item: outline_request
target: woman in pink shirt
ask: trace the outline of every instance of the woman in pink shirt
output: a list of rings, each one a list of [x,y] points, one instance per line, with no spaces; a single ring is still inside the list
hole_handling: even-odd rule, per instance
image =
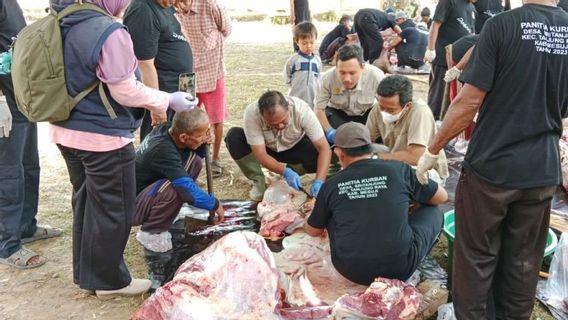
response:
[[[84,289],[94,291],[99,298],[136,295],[146,292],[151,284],[149,280],[132,278],[123,260],[123,254],[129,235],[135,203],[135,153],[133,144],[134,132],[140,124],[145,109],[157,114],[164,114],[169,106],[177,112],[187,111],[198,103],[189,94],[178,92],[170,94],[146,87],[135,79],[137,61],[134,55],[132,41],[124,26],[110,17],[94,11],[83,10],[63,18],[61,25],[66,72],[67,87],[70,94],[82,91],[86,84],[98,79],[105,85],[106,93],[117,116],[114,120],[108,115],[97,90],[92,92],[78,104],[68,119],[51,125],[51,137],[60,150],[66,162],[73,189],[72,205],[74,214],[73,233],[73,260],[74,282]],[[121,16],[131,0],[89,0],[113,16]],[[76,1],[71,0],[50,0],[53,7],[57,12]]]

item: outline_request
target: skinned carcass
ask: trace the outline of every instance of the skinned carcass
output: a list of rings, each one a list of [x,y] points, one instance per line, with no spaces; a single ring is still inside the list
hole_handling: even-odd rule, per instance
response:
[[[259,233],[266,238],[274,238],[283,237],[286,233],[290,234],[295,230],[302,227],[313,209],[314,201],[306,201],[308,196],[291,188],[283,181],[274,181],[266,191],[262,202],[258,204],[257,211],[261,221],[261,225]]]
[[[338,300],[335,305],[333,311],[334,319],[365,319],[388,320],[400,319],[405,320],[413,319],[416,315],[422,299],[422,297],[418,290],[413,286],[396,279],[389,279],[378,277],[364,293],[350,294],[345,295]]]

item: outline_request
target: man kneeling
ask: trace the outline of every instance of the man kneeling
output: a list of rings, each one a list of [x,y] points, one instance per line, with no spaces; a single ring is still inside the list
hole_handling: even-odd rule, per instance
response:
[[[335,150],[343,169],[324,183],[321,189],[313,211],[305,228],[307,233],[313,236],[321,236],[325,228],[329,233],[332,263],[338,272],[348,279],[358,284],[369,285],[378,276],[403,280],[409,278],[432,248],[441,230],[443,219],[442,212],[435,206],[448,200],[446,191],[431,179],[425,186],[419,183],[412,168],[408,165],[398,161],[384,161],[373,156],[377,145],[371,143],[369,131],[363,124],[351,122],[337,128]],[[409,214],[409,204],[418,202],[418,207]]]
[[[198,208],[208,210],[212,219],[216,213],[221,222],[224,218],[224,211],[218,200],[201,189],[195,182],[202,167],[202,159],[197,152],[204,143],[210,143],[215,140],[209,133],[209,123],[207,115],[202,109],[193,109],[188,111],[176,113],[171,123],[166,123],[155,127],[138,148],[136,154],[136,185],[137,191],[136,208],[133,220],[133,225],[141,225],[137,238],[147,249],[157,252],[165,252],[172,248],[171,237],[168,231],[170,227],[180,210],[183,203],[187,203]]]

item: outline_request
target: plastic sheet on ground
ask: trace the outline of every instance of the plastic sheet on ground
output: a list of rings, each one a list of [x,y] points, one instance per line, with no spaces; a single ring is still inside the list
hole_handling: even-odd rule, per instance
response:
[[[537,288],[537,298],[545,304],[557,319],[568,319],[568,306],[565,304],[568,299],[568,234],[563,233],[557,246],[549,270],[549,279],[539,281]]]
[[[234,231],[245,230],[256,232],[260,229],[256,213],[255,203],[251,201],[223,201],[222,204],[225,210],[225,222],[217,225],[212,225],[207,222],[208,212],[188,208],[182,209],[186,214],[183,219],[178,219],[171,227],[169,231],[172,237],[172,241],[173,249],[166,252],[160,253],[144,250],[146,262],[150,279],[153,283],[152,287],[154,290],[166,282],[171,280],[175,272],[179,266],[192,256],[204,250],[212,243],[223,236]],[[192,230],[186,233],[186,227]]]

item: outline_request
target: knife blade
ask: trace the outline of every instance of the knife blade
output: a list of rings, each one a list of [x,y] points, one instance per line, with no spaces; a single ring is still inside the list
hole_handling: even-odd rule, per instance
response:
[[[308,198],[312,199],[314,197],[308,193],[303,187],[299,187],[301,188],[299,190],[306,194]]]

